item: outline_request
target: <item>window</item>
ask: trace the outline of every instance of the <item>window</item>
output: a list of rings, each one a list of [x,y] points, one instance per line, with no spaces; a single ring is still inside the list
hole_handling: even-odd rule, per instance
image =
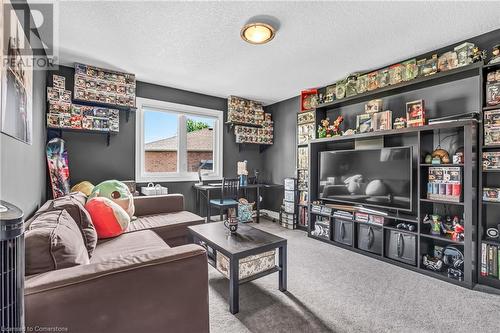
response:
[[[140,182],[159,181],[193,181],[198,180],[198,170],[202,173],[205,179],[214,179],[222,177],[222,133],[223,115],[222,111],[201,108],[147,99],[137,98],[136,135],[136,181]]]

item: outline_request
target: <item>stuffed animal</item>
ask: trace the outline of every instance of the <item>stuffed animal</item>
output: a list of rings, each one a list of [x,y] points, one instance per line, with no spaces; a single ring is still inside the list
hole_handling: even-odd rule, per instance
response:
[[[81,192],[87,196],[87,197],[90,196],[94,188],[94,185],[91,183],[87,181],[83,181],[78,183],[71,188],[71,192]]]
[[[446,150],[439,148],[432,152],[432,158],[439,158],[441,162],[441,163],[446,164],[450,163],[449,153]]]
[[[362,175],[361,174],[357,174],[347,178],[344,182],[346,185],[348,192],[352,195],[360,194],[364,194],[365,190],[366,184]]]
[[[366,192],[365,190],[366,195],[371,196],[385,196],[388,194],[388,190],[386,185],[382,182],[382,180],[375,179],[368,183],[366,187]]]
[[[89,195],[89,200],[96,197],[104,197],[110,199],[124,209],[131,219],[135,212],[133,197],[127,185],[117,180],[107,180],[95,186],[90,196]]]
[[[99,239],[115,237],[121,235],[127,228],[130,222],[130,217],[122,207],[113,201],[105,197],[94,197],[87,202],[85,206],[90,215]]]

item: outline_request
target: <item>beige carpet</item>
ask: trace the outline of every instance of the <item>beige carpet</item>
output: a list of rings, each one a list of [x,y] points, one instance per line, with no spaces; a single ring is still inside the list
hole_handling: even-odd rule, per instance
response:
[[[466,289],[327,244],[308,238],[304,232],[284,229],[269,221],[263,221],[258,227],[288,239],[288,290],[285,294],[278,290],[278,277],[276,273],[240,286],[240,312],[234,316],[229,313],[227,300],[228,294],[228,281],[211,266],[209,271],[210,299],[210,324],[212,333],[259,332],[454,332],[500,332],[500,296]]]

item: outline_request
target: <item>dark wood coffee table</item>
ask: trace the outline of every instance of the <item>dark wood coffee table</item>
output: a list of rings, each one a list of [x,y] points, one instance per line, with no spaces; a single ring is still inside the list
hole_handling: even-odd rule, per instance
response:
[[[287,285],[287,240],[269,233],[245,224],[239,224],[238,229],[236,234],[231,234],[222,222],[215,222],[192,226],[188,227],[193,237],[195,243],[203,242],[215,251],[219,251],[230,259],[230,263],[229,274],[230,278],[229,295],[229,305],[230,311],[233,315],[239,311],[239,285],[273,273],[279,271],[279,291],[286,291]],[[239,259],[269,251],[278,248],[279,252],[279,256],[278,265],[270,269],[241,280],[239,278]],[[216,268],[216,255],[212,258],[209,257],[209,263]]]

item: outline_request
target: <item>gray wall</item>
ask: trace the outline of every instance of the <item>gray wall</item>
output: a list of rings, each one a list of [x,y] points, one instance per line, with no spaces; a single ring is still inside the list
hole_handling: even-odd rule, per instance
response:
[[[131,180],[135,179],[135,113],[131,112],[127,123],[126,118],[126,112],[120,112],[120,132],[116,135],[111,136],[110,146],[106,146],[106,137],[102,135],[70,132],[63,132],[63,138],[67,143],[69,159],[71,185],[83,180],[87,180],[95,184],[108,179]],[[138,81],[137,86],[137,97],[153,99],[194,106],[219,110],[227,114],[227,99],[215,97]],[[258,146],[252,145],[242,145],[241,150],[235,142],[235,136],[224,125],[224,161],[223,165],[225,177],[236,177],[236,161],[248,160],[249,171],[256,169],[261,169],[261,160]],[[192,186],[194,182],[171,182],[161,184],[169,188],[169,193],[180,193],[184,195],[187,209],[193,211],[195,206],[195,193]],[[50,87],[52,79],[52,74],[58,74],[66,77],[66,88],[72,90],[74,83],[74,69],[70,67],[61,67],[58,72],[50,73],[47,82]],[[60,134],[56,131],[49,131],[49,137]]]
[[[265,108],[267,112],[271,113],[274,121],[274,144],[262,153],[263,172],[266,176],[266,180],[273,183],[282,184],[284,178],[296,176],[296,118],[300,105],[300,99],[298,96],[272,105]],[[279,211],[283,195],[283,190],[275,189],[273,195],[264,196],[264,206],[269,209],[275,211]]]
[[[45,200],[46,180],[46,170],[45,147],[46,138],[45,129],[45,96],[46,76],[45,71],[36,70],[33,74],[33,136],[32,145],[29,145],[2,133],[0,135],[0,198],[17,206],[23,210],[26,216],[30,216],[39,206]],[[19,4],[18,6],[24,9],[27,5]],[[37,47],[36,41],[32,41],[33,46]],[[23,25],[24,20],[20,20]]]

